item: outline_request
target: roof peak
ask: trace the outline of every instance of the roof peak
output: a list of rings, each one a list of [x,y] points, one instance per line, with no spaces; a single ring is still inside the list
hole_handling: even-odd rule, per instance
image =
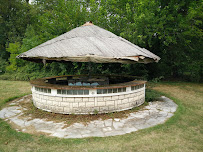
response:
[[[111,32],[99,27],[95,25],[90,21],[79,27],[73,29],[36,47],[17,56],[23,59],[37,62],[44,59],[50,62],[55,61],[87,62],[106,63],[136,63],[134,62],[142,63],[157,62],[161,59],[159,57],[145,49],[141,48],[122,38],[117,36]]]
[[[88,26],[95,25],[91,22],[93,21],[89,21],[84,24],[81,26]]]

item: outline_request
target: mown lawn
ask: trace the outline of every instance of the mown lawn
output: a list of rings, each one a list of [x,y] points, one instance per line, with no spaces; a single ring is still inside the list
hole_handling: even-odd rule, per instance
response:
[[[21,152],[26,151],[62,151],[84,152],[89,151],[93,152],[95,151],[104,152],[108,151],[131,152],[137,151],[164,152],[168,151],[177,152],[187,152],[194,151],[198,152],[203,151],[203,84],[185,83],[181,82],[177,83],[169,82],[171,83],[157,83],[154,89],[161,92],[175,101],[179,106],[175,115],[164,124],[125,135],[119,136],[100,138],[69,139],[61,139],[42,136],[31,135],[14,131],[8,124],[2,120],[0,120],[0,152],[17,151]],[[12,97],[30,93],[30,86],[28,82],[10,81],[4,81],[0,80],[0,106],[4,104],[7,99]]]

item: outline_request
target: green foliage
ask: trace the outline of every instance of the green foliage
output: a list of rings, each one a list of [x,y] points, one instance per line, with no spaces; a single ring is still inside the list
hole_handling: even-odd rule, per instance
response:
[[[0,75],[5,73],[7,64],[6,60],[0,57]]]
[[[5,50],[10,53],[10,55],[9,62],[10,62],[9,66],[6,67],[6,69],[8,72],[12,71],[16,71],[17,69],[17,62],[21,62],[20,61],[16,59],[16,57],[20,52],[20,48],[21,46],[19,42],[15,42],[17,43],[10,43],[7,49]]]
[[[145,100],[146,102],[150,102],[158,100],[158,98],[162,95],[160,93],[154,90],[150,89],[146,89],[145,94]]]
[[[33,27],[34,26],[28,25],[27,30],[26,28],[25,39],[24,37],[22,41],[23,43],[23,44],[21,48],[21,52],[24,52],[40,44],[41,42],[38,35],[36,35],[36,33]]]
[[[96,115],[98,114],[98,110],[95,109],[93,113]]]
[[[11,43],[20,42],[24,36],[25,30],[27,26],[27,24],[31,23],[32,19],[32,14],[29,13],[30,7],[25,1],[15,0],[8,0],[10,1],[5,0],[1,0],[0,7],[0,52],[1,52],[0,56],[6,59],[9,57],[9,53],[6,51],[6,47],[8,47],[8,44]]]
[[[172,78],[200,82],[202,79],[203,56],[202,51],[203,30],[202,32],[203,8],[201,0],[194,1],[186,0],[181,0],[177,2],[172,0],[167,1],[155,0],[98,0],[100,1],[88,0],[83,1],[77,0],[72,0],[68,1],[62,0],[37,0],[31,5],[23,1],[11,0],[8,3],[4,0],[0,5],[0,48],[1,56],[4,60],[0,63],[0,67],[5,75],[5,77],[12,73],[12,77],[19,79],[33,79],[39,77],[46,76],[72,74],[86,74],[90,72],[93,74],[126,74],[142,76],[149,79],[155,79],[163,76],[165,79]],[[21,60],[16,59],[15,56],[32,48],[42,43],[66,32],[85,23],[87,21],[91,21],[95,24],[112,32],[119,36],[121,36],[133,43],[147,49],[161,57],[159,64],[154,63],[146,65],[140,64],[125,65],[119,64],[92,64],[90,71],[88,63],[47,63],[45,67],[41,64],[31,63]],[[9,64],[4,63],[8,60]]]

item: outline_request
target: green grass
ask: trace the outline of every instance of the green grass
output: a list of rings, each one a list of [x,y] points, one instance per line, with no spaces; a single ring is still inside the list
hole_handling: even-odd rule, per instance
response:
[[[69,151],[74,152],[81,151],[89,151],[93,152],[97,151],[102,152],[110,151],[127,152],[141,151],[160,152],[189,152],[194,151],[199,152],[203,150],[203,123],[202,119],[203,113],[203,85],[201,84],[173,82],[163,83],[159,83],[153,88],[157,91],[173,99],[179,106],[173,117],[169,119],[166,123],[161,125],[120,136],[100,138],[69,139],[61,139],[43,136],[31,135],[14,131],[7,123],[0,119],[0,152],[4,151],[8,152],[38,151]],[[28,82],[10,81],[0,81],[0,105],[5,104],[6,99],[23,94],[30,93],[30,87]]]

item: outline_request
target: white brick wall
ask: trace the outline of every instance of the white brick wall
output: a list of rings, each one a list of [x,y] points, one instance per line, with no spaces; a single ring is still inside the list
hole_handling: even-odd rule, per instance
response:
[[[56,113],[73,114],[73,113],[78,114],[89,114],[89,113],[93,114],[96,110],[100,113],[105,113],[119,111],[130,109],[134,107],[138,106],[144,103],[145,99],[145,90],[146,89],[142,88],[133,92],[129,91],[128,95],[126,91],[124,95],[122,92],[119,96],[119,94],[113,94],[103,95],[105,96],[99,95],[98,97],[94,95],[94,97],[90,96],[82,97],[83,96],[78,97],[74,97],[58,96],[54,94],[46,95],[48,94],[39,93],[33,90],[33,102],[35,106],[46,111],[51,111]],[[94,94],[96,91],[91,90]]]

